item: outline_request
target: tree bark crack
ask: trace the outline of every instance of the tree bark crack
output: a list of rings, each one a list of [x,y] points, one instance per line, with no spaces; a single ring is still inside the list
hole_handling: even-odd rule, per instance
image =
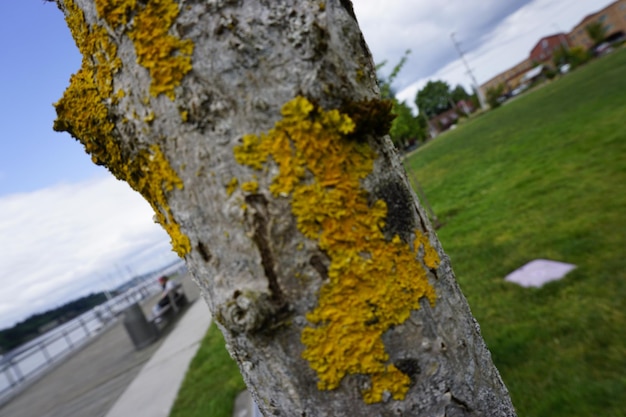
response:
[[[261,257],[261,261],[265,275],[268,280],[268,286],[271,293],[271,300],[276,306],[280,308],[284,307],[285,301],[285,296],[278,282],[278,277],[275,270],[275,259],[269,243],[268,220],[267,222],[268,215],[267,210],[268,200],[261,194],[252,194],[245,197],[246,203],[254,212],[252,216],[253,224],[253,234],[252,238],[258,249]]]
[[[454,407],[457,411],[461,411],[466,415],[470,415],[473,411],[472,409],[467,402],[453,395],[451,391],[446,392],[450,395],[451,404],[450,405]],[[446,410],[446,417],[448,413],[448,410]]]
[[[324,263],[322,259],[319,255],[314,255],[310,257],[309,263],[318,273],[321,277],[324,282],[328,279],[328,268]]]
[[[198,252],[201,256],[204,261],[208,263],[212,258],[212,257],[211,253],[203,242],[199,241],[196,248]]]

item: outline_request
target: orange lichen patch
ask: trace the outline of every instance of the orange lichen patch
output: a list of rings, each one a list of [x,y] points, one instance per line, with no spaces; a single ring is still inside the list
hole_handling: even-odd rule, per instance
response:
[[[388,241],[383,234],[387,212],[386,204],[381,199],[369,205],[367,192],[359,182],[371,173],[376,155],[364,141],[346,139],[356,128],[350,117],[335,110],[325,111],[316,107],[303,97],[297,97],[283,107],[281,120],[266,134],[244,136],[242,145],[234,149],[235,158],[241,164],[260,170],[271,156],[280,171],[269,188],[275,196],[291,196],[293,213],[300,231],[307,237],[317,241],[320,249],[327,253],[331,261],[328,271],[329,280],[321,289],[317,307],[306,316],[312,325],[303,330],[302,341],[306,348],[302,355],[319,376],[319,389],[336,389],[346,374],[366,374],[371,376],[371,389],[362,392],[367,403],[380,402],[387,391],[396,399],[404,398],[410,383],[409,378],[388,362],[389,358],[382,340],[384,332],[408,319],[411,311],[419,308],[419,300],[425,296],[433,305],[436,297],[433,287],[429,284],[425,267],[419,260],[419,250],[423,247],[424,263],[433,268],[439,259],[426,238],[418,230],[412,247],[397,236]]]
[[[54,129],[58,131],[67,131],[81,142],[96,164],[104,165],[119,179],[125,180],[134,189],[140,192],[152,206],[155,211],[157,220],[171,236],[173,249],[182,257],[190,251],[190,240],[182,233],[171,212],[165,194],[176,188],[182,188],[182,182],[156,144],[150,148],[137,151],[132,155],[128,152],[124,152],[115,136],[115,126],[110,116],[106,104],[107,100],[120,99],[125,93],[121,90],[113,94],[113,76],[121,66],[116,47],[103,27],[94,24],[91,28],[87,25],[83,13],[72,0],[65,0],[63,4],[66,9],[66,20],[79,49],[83,56],[82,66],[78,72],[71,77],[70,83],[63,96],[55,105],[57,113]]]
[[[194,46],[192,40],[182,40],[170,34],[169,32],[179,13],[178,3],[172,0],[151,0],[142,8],[138,10],[134,20],[133,25],[128,34],[134,44],[139,64],[148,69],[151,77],[150,94],[155,97],[161,94],[166,94],[171,100],[175,98],[174,88],[180,84],[183,78],[192,68],[191,57]]]

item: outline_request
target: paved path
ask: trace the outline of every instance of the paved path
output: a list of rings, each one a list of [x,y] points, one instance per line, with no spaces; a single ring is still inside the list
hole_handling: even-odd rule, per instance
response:
[[[206,307],[203,300],[198,299],[198,290],[189,278],[181,281],[190,300],[196,300],[173,326],[169,326],[166,333],[156,342],[140,351],[136,351],[121,321],[26,389],[17,396],[0,408],[0,417],[102,417],[117,407],[117,399],[122,400],[133,381],[153,356],[162,358],[161,362],[165,364],[169,361],[163,359],[166,352],[176,355],[183,349],[188,356],[191,345],[176,342],[176,337],[185,337],[186,318],[196,322],[198,313],[208,323],[208,307],[205,315],[201,314],[201,309]],[[163,385],[176,386],[177,392],[180,376],[168,382],[168,375],[164,373],[159,377]],[[192,324],[189,332],[197,332],[201,338],[205,333]],[[177,362],[184,376],[188,363]],[[125,415],[129,417],[141,415],[134,412]],[[156,356],[163,346],[163,354]],[[151,400],[156,397],[153,392]]]
[[[206,303],[200,299],[193,304],[176,325],[171,333],[142,369],[105,417],[167,417],[176,397],[189,365],[197,350],[210,324],[210,314]]]

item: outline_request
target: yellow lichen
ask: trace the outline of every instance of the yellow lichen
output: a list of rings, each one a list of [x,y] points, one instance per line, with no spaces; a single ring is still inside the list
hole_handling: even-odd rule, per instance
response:
[[[323,111],[301,96],[284,105],[281,119],[267,134],[243,136],[243,145],[234,148],[235,159],[241,164],[260,170],[271,156],[280,171],[273,180],[269,190],[276,196],[291,196],[292,208],[299,229],[305,236],[318,242],[319,248],[329,255],[328,281],[321,290],[317,307],[306,316],[311,325],[303,330],[302,341],[306,348],[302,355],[319,376],[318,388],[335,389],[346,374],[366,374],[371,376],[371,388],[363,392],[364,402],[381,402],[384,392],[388,392],[396,399],[404,398],[411,380],[390,363],[382,339],[384,332],[408,319],[411,311],[419,308],[419,300],[425,296],[433,304],[436,297],[433,287],[429,284],[424,266],[419,260],[420,249],[423,248],[423,262],[429,269],[438,263],[437,253],[430,245],[427,237],[416,230],[412,247],[395,235],[389,242],[382,232],[387,212],[386,204],[381,199],[371,204],[360,182],[372,171],[375,154],[365,142],[345,138],[355,130],[355,124],[348,116],[336,110]]]
[[[149,124],[153,122],[155,118],[155,116],[154,112],[150,111],[148,115],[143,118],[143,120],[144,122]]]
[[[239,184],[239,182],[237,178],[235,177],[233,177],[229,182],[226,187],[226,191],[228,196],[231,196],[237,188]]]
[[[395,400],[400,400],[404,399],[410,383],[410,378],[397,369],[394,365],[389,365],[385,370],[385,372],[380,372],[372,375],[371,388],[363,392],[363,396],[366,403],[374,403],[382,401],[383,396],[386,391],[390,392]]]
[[[54,125],[55,130],[67,131],[82,142],[95,163],[102,165],[109,161],[115,164],[121,161],[121,157],[119,147],[112,138],[114,126],[108,115],[108,109],[104,103],[113,93],[113,76],[121,66],[121,62],[117,54],[117,48],[110,39],[105,29],[95,24],[90,30],[84,19],[84,14],[72,0],[67,0],[63,3],[67,11],[66,20],[83,58],[80,70],[71,77],[69,86],[62,97],[55,105],[57,112],[57,118]]]
[[[417,234],[414,242],[414,246],[417,250],[421,245],[424,249],[423,261],[425,265],[429,268],[436,268],[439,266],[440,260],[439,256],[436,250],[431,246],[429,241],[426,236],[421,234]]]
[[[128,31],[128,35],[134,43],[138,63],[148,70],[151,77],[150,94],[155,97],[161,94],[166,94],[171,100],[175,98],[174,88],[179,85],[185,75],[192,69],[191,58],[194,46],[192,40],[182,40],[169,33],[179,13],[179,7],[177,2],[173,0],[151,0],[140,6],[136,0],[95,0],[97,14],[103,18],[114,30],[128,23],[131,12],[136,13]],[[144,97],[144,104],[149,104],[149,97]]]
[[[172,240],[173,249],[183,258],[190,250],[190,240],[182,233],[171,212],[165,194],[176,188],[182,188],[182,182],[163,155],[159,147],[155,145],[148,149],[138,150],[131,153],[122,149],[115,133],[115,127],[105,102],[125,97],[123,90],[113,93],[113,76],[121,67],[121,62],[117,54],[117,49],[104,27],[94,24],[90,27],[85,20],[83,12],[76,5],[73,0],[65,0],[66,20],[83,58],[81,67],[77,73],[73,75],[63,97],[55,104],[57,115],[54,125],[55,130],[68,132],[82,143],[96,164],[104,165],[119,179],[125,180],[134,189],[140,192],[153,207],[157,219],[169,234]]]
[[[121,99],[125,97],[126,94],[124,90],[123,89],[119,89],[111,98],[113,100],[111,100],[113,104],[118,104]]]
[[[149,71],[151,78],[150,94],[155,97],[161,94],[166,94],[171,100],[175,98],[174,88],[180,84],[183,78],[192,68],[191,57],[194,46],[192,40],[183,40],[169,33],[179,12],[178,3],[173,0],[150,0],[144,7],[138,10],[128,34],[134,44],[138,62]]]
[[[136,0],[95,0],[96,10],[99,16],[103,17],[108,24],[113,28],[117,28],[118,26],[125,25],[128,21],[128,16],[131,11],[135,9],[136,5]]]
[[[152,145],[149,151],[143,151],[128,165],[126,174],[124,178],[132,188],[140,192],[152,206],[156,214],[156,219],[168,233],[171,239],[172,248],[181,258],[191,251],[190,241],[187,236],[182,233],[179,226],[174,219],[165,194],[173,190],[183,188],[183,182],[171,166],[157,145]]]
[[[242,183],[241,187],[243,191],[251,193],[255,193],[257,192],[259,187],[257,182],[255,181],[248,181],[250,182],[246,182]]]

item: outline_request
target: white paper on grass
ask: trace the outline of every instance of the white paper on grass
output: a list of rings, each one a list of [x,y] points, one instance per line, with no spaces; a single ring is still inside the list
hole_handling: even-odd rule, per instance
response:
[[[576,268],[576,265],[561,262],[539,259],[530,262],[518,269],[512,272],[505,277],[505,281],[513,282],[525,287],[540,287],[546,283],[561,279],[569,272]]]

